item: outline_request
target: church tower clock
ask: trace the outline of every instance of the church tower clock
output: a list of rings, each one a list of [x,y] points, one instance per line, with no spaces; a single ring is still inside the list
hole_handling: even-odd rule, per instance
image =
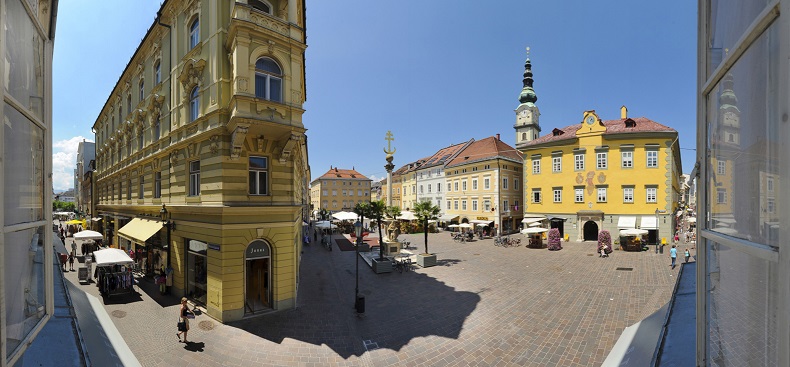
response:
[[[529,58],[529,47],[527,47],[527,58],[525,62],[525,70],[523,76],[523,87],[519,97],[519,106],[515,109],[516,115],[516,121],[514,128],[516,131],[516,146],[537,139],[541,130],[539,124],[539,117],[540,113],[538,108],[535,104],[537,97],[533,88],[533,76],[531,68],[531,62]]]

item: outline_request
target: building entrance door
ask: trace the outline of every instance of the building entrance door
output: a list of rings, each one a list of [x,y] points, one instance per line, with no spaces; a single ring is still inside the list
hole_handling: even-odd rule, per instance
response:
[[[564,221],[557,219],[552,219],[550,222],[550,228],[557,228],[559,231],[561,239],[562,238],[564,238]]]
[[[254,313],[271,308],[269,300],[269,258],[262,259],[246,260],[246,297],[245,304],[247,313]]]
[[[245,314],[252,314],[263,311],[272,309],[271,300],[271,254],[269,245],[265,241],[259,240],[254,240],[248,247],[245,253]]]
[[[596,222],[592,221],[586,221],[583,228],[584,237],[584,241],[597,241],[598,239],[598,226]]]

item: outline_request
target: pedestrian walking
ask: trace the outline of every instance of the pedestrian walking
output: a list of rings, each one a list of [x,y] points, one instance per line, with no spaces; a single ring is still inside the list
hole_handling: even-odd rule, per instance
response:
[[[179,338],[179,342],[188,343],[187,335],[189,328],[189,319],[194,318],[194,314],[189,309],[187,305],[187,298],[183,297],[181,300],[181,307],[179,311],[179,315],[178,330],[177,337]],[[183,333],[183,342],[181,336]]]
[[[76,244],[74,240],[72,240],[71,245],[71,251],[76,257]]]
[[[674,269],[676,262],[677,253],[677,249],[675,245],[672,245],[672,247],[670,250],[671,264],[671,268]]]
[[[688,248],[686,248],[685,251],[685,262],[688,263],[691,255],[690,256],[690,252]]]
[[[64,272],[67,271],[66,265],[68,260],[68,255],[64,253],[60,253],[59,255],[61,264],[62,265],[62,269]]]
[[[74,271],[74,259],[75,253],[73,252],[69,254],[68,260],[71,272],[72,271]]]

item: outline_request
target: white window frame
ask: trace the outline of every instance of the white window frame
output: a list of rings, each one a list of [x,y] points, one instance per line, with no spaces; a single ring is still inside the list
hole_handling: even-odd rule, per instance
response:
[[[607,188],[603,187],[599,187],[598,189],[597,187],[597,202],[602,203],[608,202],[607,201]]]
[[[248,194],[254,196],[268,196],[271,190],[270,186],[271,184],[269,177],[269,171],[270,169],[268,157],[260,156],[250,156],[248,159]],[[254,159],[262,159],[265,167],[253,167],[252,163]],[[265,182],[264,192],[260,192],[260,183],[262,178]],[[249,177],[255,175],[255,182],[256,184],[253,188],[253,182]]]
[[[607,169],[608,167],[608,153],[606,152],[597,152],[596,155],[596,169]]]
[[[575,171],[582,171],[585,169],[584,154],[574,154],[574,167]]]
[[[483,189],[486,190],[490,190],[490,178],[486,177],[485,177],[483,181]]]
[[[646,164],[647,168],[657,168],[658,166],[658,150],[647,150],[646,153]]]
[[[192,197],[200,195],[200,160],[189,161],[188,167],[189,171],[189,187],[188,196]]]
[[[553,202],[556,203],[561,203],[562,201],[562,189],[553,189]]]
[[[634,203],[634,188],[630,187],[626,187],[624,188],[623,189],[623,202],[626,203]]]
[[[575,203],[583,203],[584,201],[584,189],[582,188],[576,188],[575,191]]]
[[[717,161],[717,175],[725,175],[726,173],[726,162],[722,160],[718,160],[720,161]]]
[[[555,156],[557,157],[552,157],[552,172],[555,173],[559,173],[563,170],[561,170],[562,162],[562,157],[560,156]]]
[[[540,159],[532,159],[532,173],[535,174],[540,174],[541,169],[540,164]]]
[[[633,168],[633,151],[622,151],[621,154],[621,167],[624,168]]]
[[[509,185],[508,182],[509,181],[507,176],[504,176],[502,180],[502,188],[503,190],[507,190]]]
[[[472,207],[472,211],[478,211],[478,200],[473,200],[475,199],[471,200]]]
[[[532,189],[531,195],[531,202],[534,203],[540,203],[542,202],[542,198],[541,189]]]
[[[650,187],[646,188],[646,202],[649,203],[657,203],[657,193],[658,189],[655,187]]]

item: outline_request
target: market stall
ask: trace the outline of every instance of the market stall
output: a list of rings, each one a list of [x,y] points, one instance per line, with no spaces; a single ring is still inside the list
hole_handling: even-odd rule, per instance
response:
[[[96,268],[96,272],[94,273],[100,292],[105,298],[113,295],[133,293],[135,280],[132,271],[133,261],[126,252],[120,249],[109,248],[93,252]]]
[[[521,233],[527,235],[529,239],[527,247],[534,248],[543,248],[543,233],[547,232],[549,229],[532,226],[522,230]]]
[[[621,230],[619,234],[620,236],[620,242],[622,250],[633,251],[641,251],[643,246],[647,242],[643,237],[649,233],[647,230],[641,229],[636,229],[632,228],[632,229]]]

